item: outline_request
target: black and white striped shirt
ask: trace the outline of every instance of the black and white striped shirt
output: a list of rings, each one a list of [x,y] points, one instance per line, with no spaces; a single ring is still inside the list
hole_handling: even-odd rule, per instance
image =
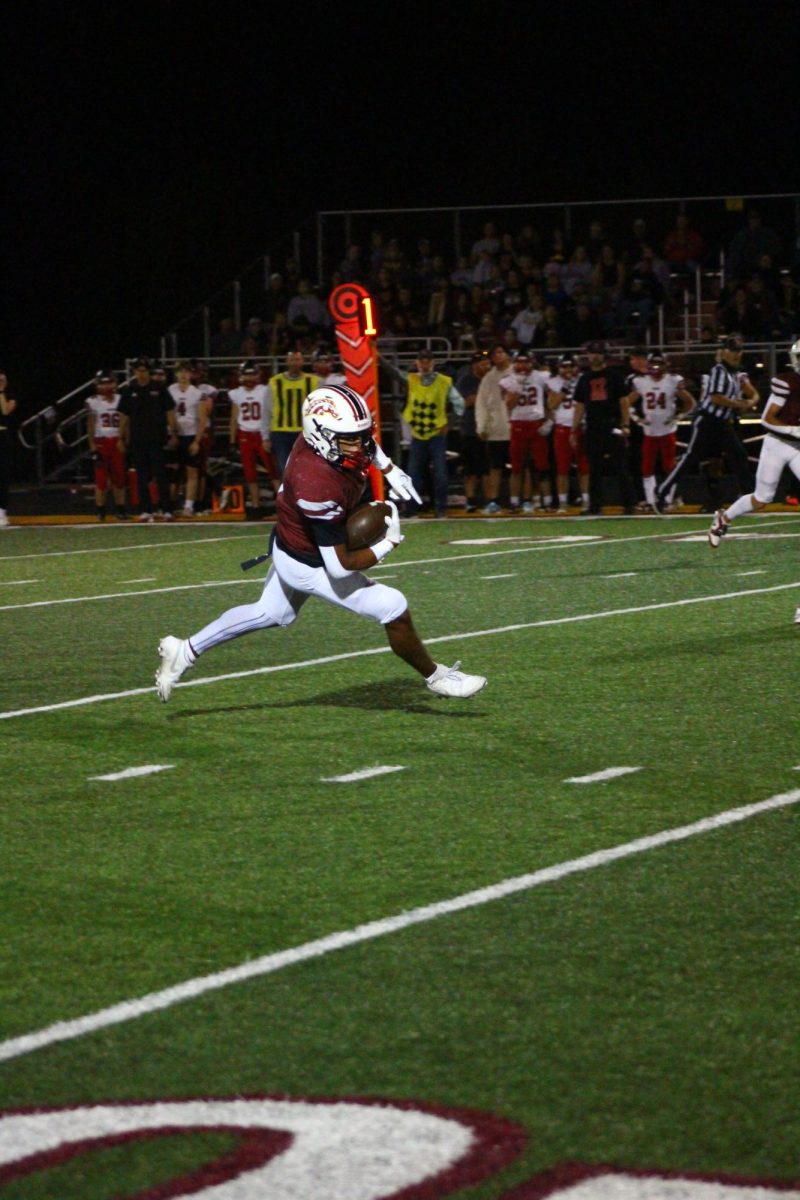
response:
[[[714,365],[709,374],[704,377],[702,392],[697,414],[703,413],[722,420],[732,420],[735,414],[735,410],[712,402],[711,398],[717,394],[733,400],[742,399],[742,381],[746,374],[721,362]]]

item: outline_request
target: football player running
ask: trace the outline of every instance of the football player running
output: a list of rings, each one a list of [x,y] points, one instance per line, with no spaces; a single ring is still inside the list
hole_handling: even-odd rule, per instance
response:
[[[462,673],[458,663],[449,668],[433,661],[416,631],[403,593],[366,577],[363,572],[383,560],[403,539],[396,505],[389,501],[391,516],[386,517],[386,535],[367,549],[348,550],[346,540],[346,520],[361,501],[370,464],[382,472],[394,498],[421,502],[409,476],[393,463],[373,439],[373,417],[362,398],[347,386],[318,386],[305,400],[302,411],[302,430],[292,449],[277,499],[277,521],[271,541],[272,562],[259,601],[230,609],[186,640],[167,635],[159,642],[160,665],[156,673],[156,688],[161,701],[168,702],[175,684],[200,655],[215,646],[255,630],[292,624],[311,595],[384,625],[391,649],[423,677],[429,689],[439,696],[470,697],[487,685],[484,677]]]
[[[800,480],[800,338],[790,346],[789,354],[792,369],[779,374],[771,380],[771,389],[760,420],[766,431],[761,446],[754,491],[741,496],[727,508],[721,508],[716,512],[708,534],[709,545],[714,549],[718,548],[732,521],[741,516],[762,510],[773,500],[785,466]],[[800,624],[800,608],[794,618]]]

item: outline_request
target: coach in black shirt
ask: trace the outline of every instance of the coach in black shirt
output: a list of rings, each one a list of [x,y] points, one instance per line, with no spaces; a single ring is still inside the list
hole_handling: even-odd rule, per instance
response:
[[[612,471],[619,481],[621,501],[626,513],[634,512],[635,497],[628,461],[629,412],[626,398],[628,393],[624,370],[606,364],[606,348],[604,343],[595,341],[588,345],[589,369],[578,378],[573,398],[575,402],[573,428],[575,435],[585,420],[586,448],[589,465],[590,514],[600,514],[602,504],[604,461],[607,456],[610,460]]]
[[[165,448],[168,440],[172,446],[177,444],[177,430],[174,401],[165,384],[155,381],[151,376],[150,361],[146,358],[139,358],[134,363],[134,379],[121,389],[121,398],[118,408],[121,417],[120,442],[129,450],[132,464],[136,471],[140,514],[139,520],[152,520],[149,486],[151,479],[155,479],[158,490],[160,510],[165,521],[172,519],[165,459]]]

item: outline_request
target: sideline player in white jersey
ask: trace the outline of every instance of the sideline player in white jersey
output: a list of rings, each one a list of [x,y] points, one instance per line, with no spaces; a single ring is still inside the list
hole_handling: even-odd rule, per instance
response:
[[[800,338],[790,346],[789,355],[792,369],[779,374],[771,380],[771,389],[760,420],[766,431],[760,452],[754,491],[740,496],[733,504],[717,511],[708,533],[708,543],[713,548],[718,548],[732,521],[741,516],[762,510],[773,500],[784,469],[788,468],[800,480]],[[800,624],[800,607],[795,612],[795,622]]]
[[[193,517],[197,497],[200,456],[208,418],[207,405],[202,392],[192,381],[192,366],[188,361],[178,362],[176,369],[176,380],[168,389],[174,401],[178,439],[175,455],[175,467],[177,475],[172,487],[176,490],[182,473],[185,481],[183,517]]]
[[[270,440],[272,412],[271,389],[259,381],[259,369],[253,361],[247,359],[239,368],[240,385],[229,392],[230,410],[230,436],[231,448],[238,444],[244,476],[248,487],[251,507],[255,516],[261,515],[261,508],[257,466],[260,461],[269,474],[276,496],[280,486]]]
[[[208,463],[213,450],[214,428],[213,414],[215,401],[219,393],[217,388],[208,381],[208,373],[206,364],[200,360],[194,359],[190,363],[192,370],[192,382],[202,393],[206,408],[206,430],[201,442],[198,469],[197,507],[202,511],[210,509],[210,497],[207,493],[209,488],[209,478],[207,473]]]
[[[120,439],[120,415],[118,411],[120,396],[116,389],[116,379],[112,371],[102,369],[95,374],[95,393],[86,400],[87,414],[87,438],[92,454],[94,467],[95,499],[98,518],[102,522],[106,516],[106,501],[109,479],[113,490],[117,517],[124,520],[127,516],[125,484],[126,480],[124,454]]]
[[[552,503],[549,474],[550,462],[548,435],[552,427],[547,408],[547,398],[551,377],[547,372],[535,368],[529,350],[520,349],[512,357],[512,370],[500,379],[499,386],[509,414],[510,434],[509,450],[511,469],[509,488],[510,496],[509,500],[512,511],[520,512],[520,496],[524,478],[524,490],[521,511],[528,513],[534,512],[532,497],[533,483],[531,476],[535,475],[539,493],[541,510],[545,512]]]
[[[576,465],[583,508],[589,510],[589,465],[585,445],[585,432],[583,428],[573,432],[574,408],[573,396],[578,375],[577,359],[574,355],[567,353],[560,356],[558,363],[558,373],[548,382],[548,409],[554,422],[553,438],[558,496],[558,512],[563,513],[567,511],[569,486],[569,473],[573,460]]]
[[[346,386],[347,382],[345,374],[334,369],[335,363],[333,355],[327,350],[321,348],[316,351],[312,357],[313,371],[318,377],[320,385],[329,385]]]
[[[659,463],[665,477],[673,471],[676,461],[676,429],[678,417],[692,411],[696,405],[694,399],[687,389],[682,376],[668,371],[666,358],[661,353],[653,352],[647,355],[647,370],[645,374],[632,375],[630,379],[632,389],[627,398],[632,418],[642,426],[644,433],[641,450],[641,472],[646,504],[655,509],[656,470]],[[667,505],[672,503],[674,488],[667,498]]]

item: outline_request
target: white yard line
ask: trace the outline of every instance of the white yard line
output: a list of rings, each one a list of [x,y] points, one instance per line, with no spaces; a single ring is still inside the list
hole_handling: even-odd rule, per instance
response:
[[[685,606],[743,598],[800,588],[799,580],[791,583],[657,603],[554,618],[426,638],[427,645],[516,632],[527,630],[650,612]],[[221,682],[342,661],[391,652],[388,645],[333,655],[183,681],[176,685],[176,689],[205,686]],[[141,687],[118,692],[81,697],[76,699],[23,709],[0,712],[0,720],[61,710],[152,693],[154,687]]]
[[[191,585],[178,585],[139,592],[132,591],[65,598],[0,606],[0,612],[26,608],[47,607],[58,605],[122,599],[144,595],[153,596],[171,592],[209,587],[220,587],[259,582],[259,576],[208,582]],[[621,540],[555,541],[529,546],[509,548],[499,550],[415,560],[393,561],[392,568],[413,566],[444,565],[468,560],[527,553],[545,550],[581,548],[588,546],[621,545]],[[665,534],[643,535],[624,539],[624,543],[645,540],[664,539]],[[202,539],[206,541],[234,540],[230,539]],[[139,547],[120,547],[116,549],[127,549]],[[74,553],[85,553],[88,551],[77,551]],[[382,575],[375,578],[387,578]]]
[[[9,581],[0,581],[0,586],[6,587],[7,586],[19,586],[38,583],[41,581],[37,580],[11,580]]]
[[[321,777],[320,781],[328,783],[342,783],[355,782],[404,770],[406,768],[401,765],[381,765],[352,772],[348,774],[332,777]]]
[[[691,823],[662,831],[468,892],[460,895],[344,930],[210,974],[193,978],[165,989],[114,1005],[79,1018],[57,1022],[43,1029],[0,1042],[0,1061],[12,1059],[53,1044],[70,1040],[159,1011],[210,992],[254,978],[278,972],[282,969],[450,915],[467,910],[658,848],[732,825],[800,802],[800,788],[758,802],[727,810]]]
[[[634,577],[638,575],[638,572],[632,571],[606,575],[604,578],[609,579],[614,579]]]
[[[115,781],[149,775],[168,770],[174,769],[174,764],[164,764],[162,765],[148,765],[137,767],[133,767],[114,773],[92,777],[89,777],[89,781]]]
[[[611,767],[592,774],[579,777],[571,777],[564,780],[565,783],[580,784],[586,784],[603,781],[637,772],[643,769],[638,766],[632,767]]]
[[[59,605],[83,603],[94,601],[116,600],[131,597],[150,596],[173,592],[258,583],[260,578],[244,578],[219,581],[206,581],[191,585],[176,585],[152,589],[99,594],[92,596],[71,597],[10,605],[0,605],[0,612],[23,609],[48,608]]]
[[[517,573],[507,573],[505,574],[500,574],[484,576],[480,576],[479,578],[486,580],[506,579],[516,577]]]
[[[132,584],[137,583],[152,582],[156,581],[156,577],[145,577],[141,578],[137,578],[118,581],[122,584]]]
[[[767,573],[766,569],[761,569],[759,570],[754,570],[736,573],[737,577],[745,577],[749,576],[762,575]]]
[[[265,541],[265,532],[263,528],[246,534],[231,535],[224,537],[201,538],[173,540],[155,543],[144,543],[120,546],[44,552],[16,555],[0,556],[0,561],[19,561],[24,559],[107,553],[191,545],[201,545],[223,541],[232,541],[258,537]],[[75,525],[67,528],[76,529]]]

